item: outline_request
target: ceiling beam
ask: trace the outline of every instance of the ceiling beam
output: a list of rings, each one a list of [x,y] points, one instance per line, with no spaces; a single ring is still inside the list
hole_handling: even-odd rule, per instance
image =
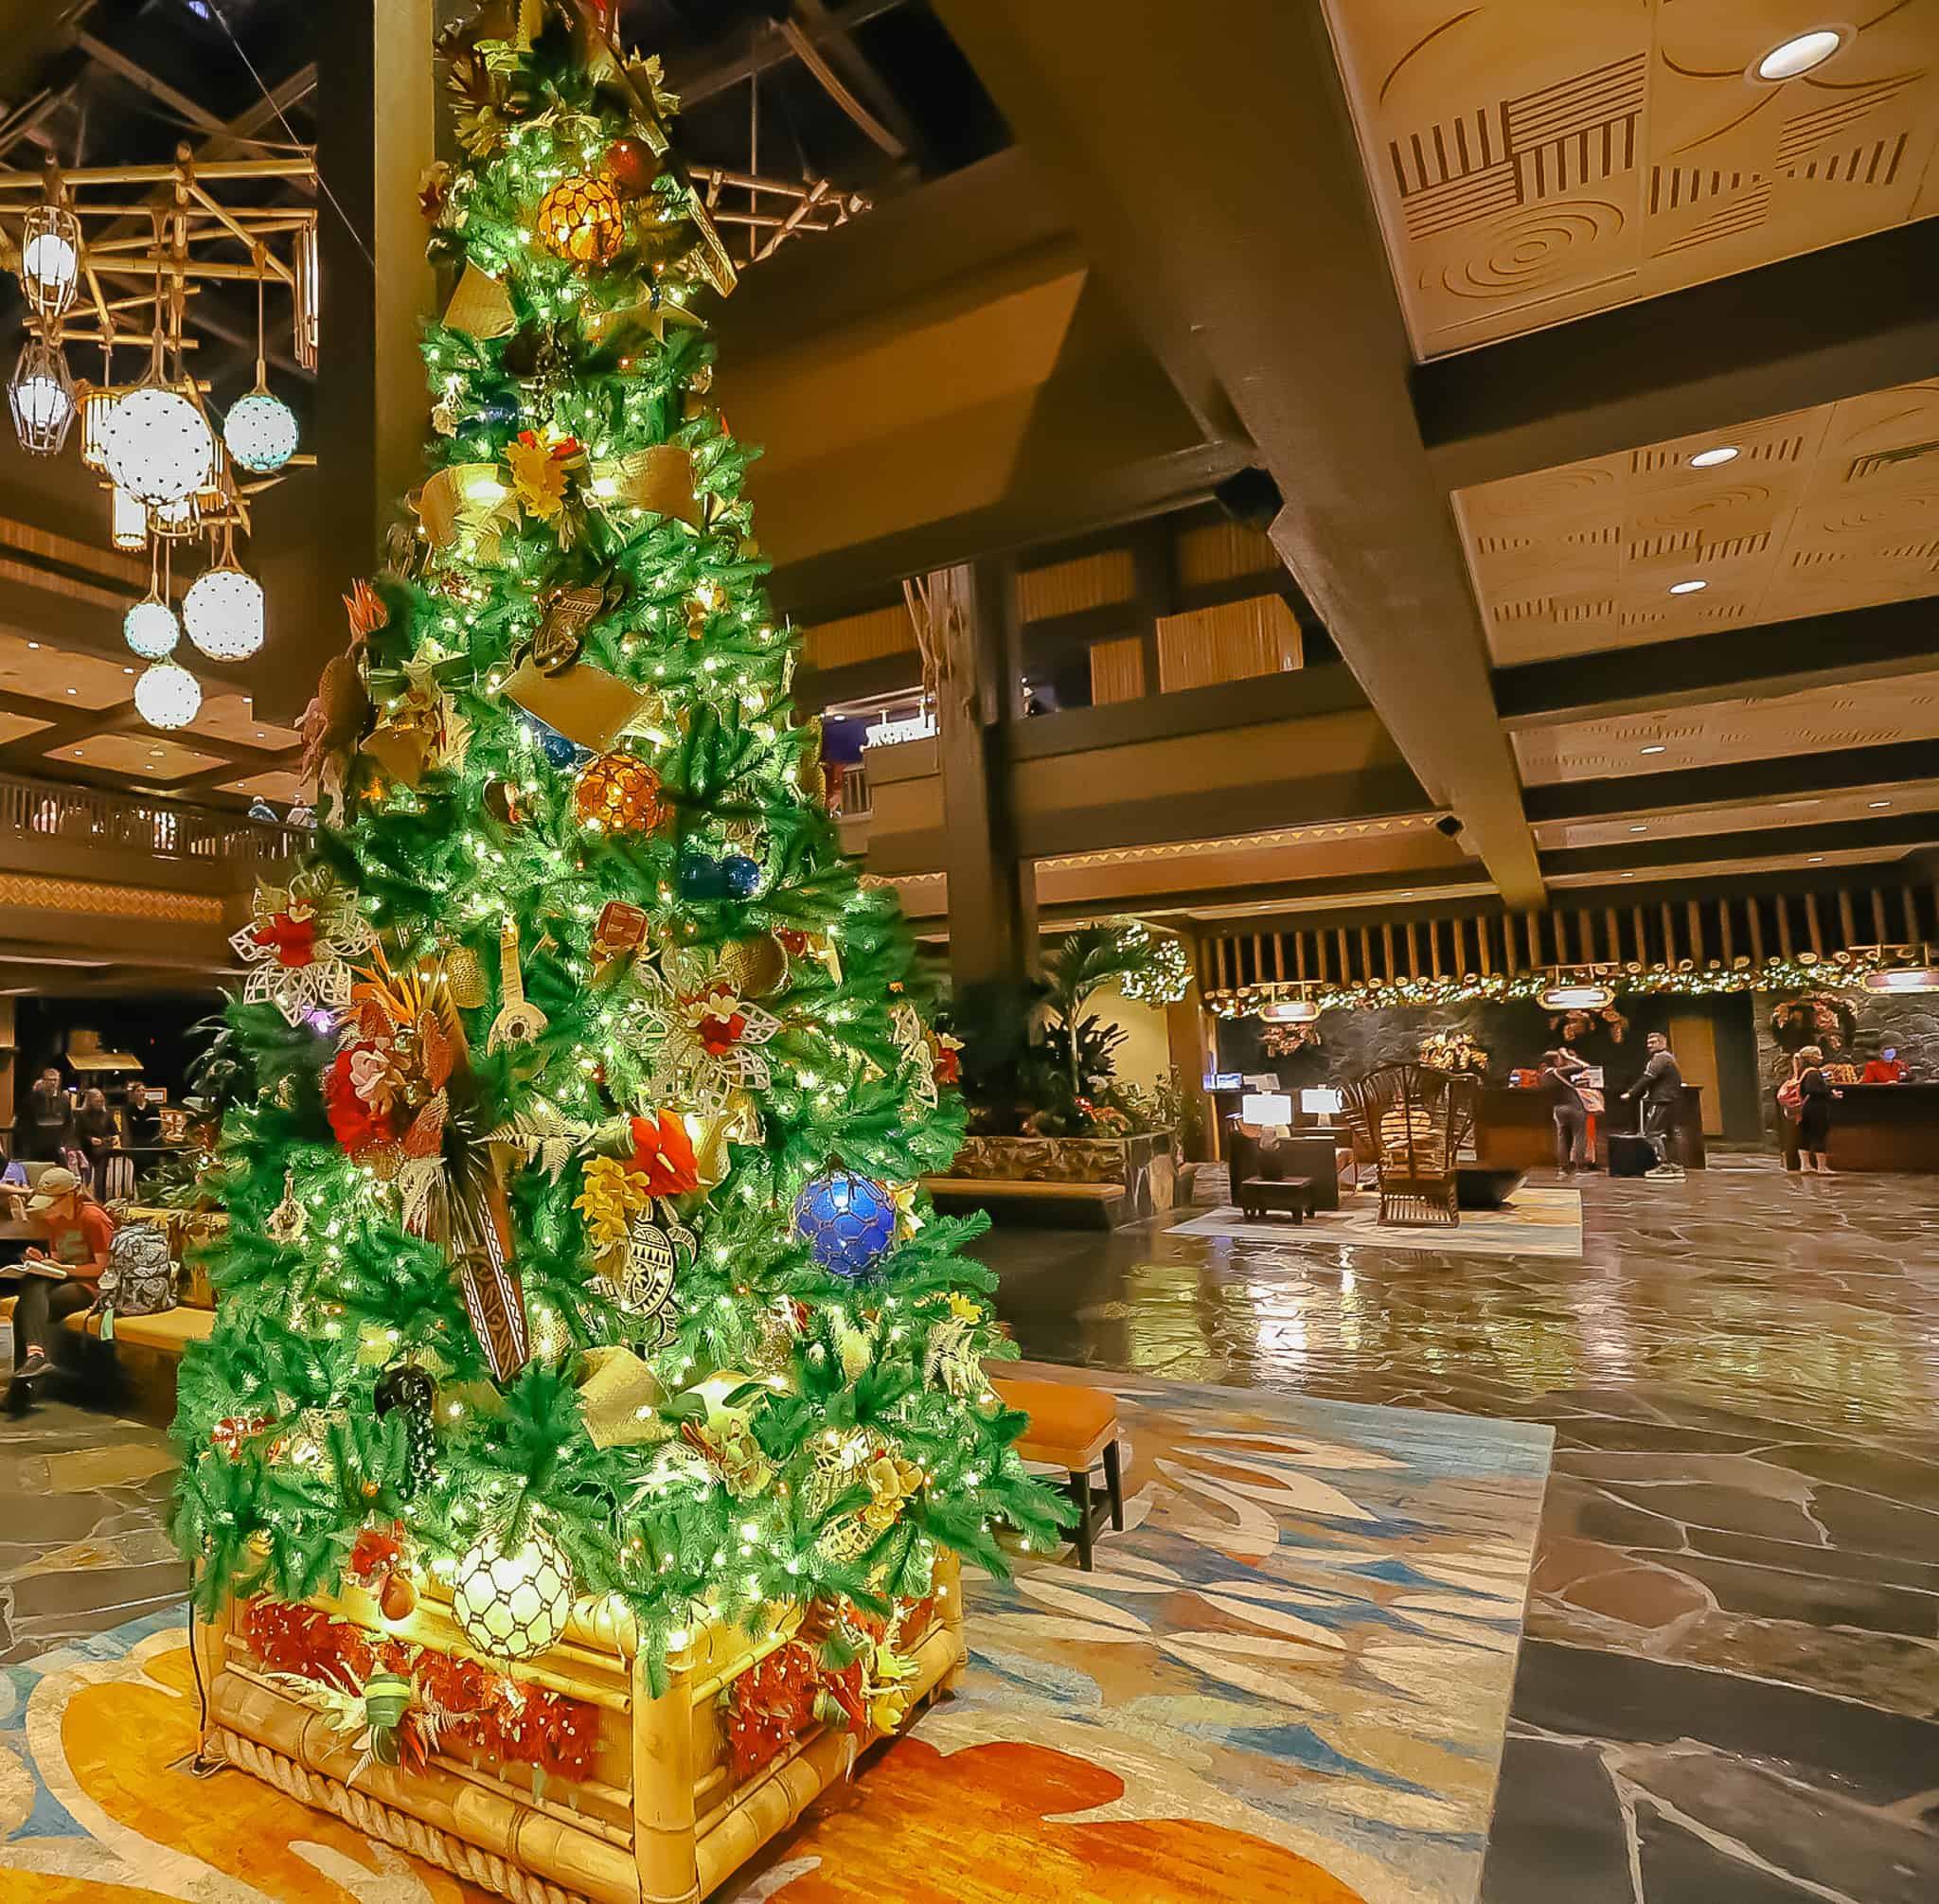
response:
[[[1939,248],[1928,221],[1914,222],[1419,365],[1413,372],[1414,408],[1436,479],[1448,491],[1755,420],[1930,377],[1939,361]]]
[[[687,109],[794,57],[795,50],[769,20],[761,20],[742,31],[738,49],[723,59],[711,47],[703,59],[674,63],[667,82]],[[849,33],[871,19],[905,4],[905,0],[848,0],[848,4],[826,9],[822,23],[802,23],[801,29],[810,44]]]
[[[75,44],[93,62],[163,105],[179,117],[209,134],[223,132],[223,120],[198,102],[176,90],[132,59],[86,31],[78,30],[74,35]]]
[[[1530,822],[1583,820],[1732,806],[1932,779],[1939,757],[1939,742],[1922,740],[1803,753],[1781,757],[1527,787],[1523,798]]]
[[[1546,851],[1541,855],[1544,873],[1552,877],[1573,874],[1656,870],[1753,858],[1802,858],[1808,855],[1875,849],[1882,856],[1906,848],[1939,844],[1939,810],[1886,814],[1862,821],[1841,821],[1701,835],[1677,835]]]
[[[1762,699],[1939,668],[1939,605],[1925,599],[1874,606],[1495,669],[1492,680],[1503,721],[1510,729],[1540,728],[1566,722],[1657,711],[1750,696]]]
[[[1090,254],[1187,403],[1228,406],[1287,501],[1270,533],[1434,806],[1455,810],[1502,891],[1519,905],[1539,904],[1542,886],[1511,752],[1495,714],[1483,632],[1454,525],[1422,448],[1407,379],[1407,334],[1320,9],[1278,0],[1225,0],[1216,32],[1192,31],[1169,0],[935,0],[935,8],[1078,228]]]

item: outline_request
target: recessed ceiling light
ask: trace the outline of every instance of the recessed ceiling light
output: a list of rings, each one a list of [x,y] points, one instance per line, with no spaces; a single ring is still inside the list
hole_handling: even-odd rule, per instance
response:
[[[1781,82],[1800,76],[1823,64],[1840,50],[1844,43],[1844,33],[1836,27],[1822,27],[1797,35],[1778,44],[1757,61],[1753,69],[1756,78],[1771,82]]]
[[[80,747],[76,747],[73,751],[74,757],[79,758],[84,757],[83,751]]]
[[[1640,750],[1641,754],[1646,756],[1659,755],[1666,751],[1665,745],[1661,743],[1643,746]]]
[[[1886,808],[1891,805],[1891,801],[1882,799],[1870,802],[1869,806],[1874,810]]]
[[[78,695],[78,688],[74,686],[68,686],[65,690],[66,694],[73,696]]]
[[[1807,863],[1822,863],[1824,856],[1821,855],[1808,856]]]
[[[1699,578],[1689,578],[1671,585],[1668,591],[1672,596],[1681,596],[1702,591],[1708,586],[1707,580]]]
[[[1641,834],[1646,832],[1647,828],[1645,825],[1632,825],[1629,828],[1630,833],[1635,834]]]
[[[1689,459],[1691,467],[1701,469],[1718,466],[1734,459],[1741,454],[1738,446],[1719,445],[1692,455]]]
[[[29,649],[33,650],[37,650],[41,648],[41,644],[36,641],[29,640],[27,645]]]
[[[151,757],[163,757],[166,750],[162,747],[152,747],[150,751]]]
[[[1626,871],[1619,876],[1624,879],[1633,879],[1635,876],[1633,872]]]
[[[261,739],[266,738],[266,733],[260,730],[257,730],[255,738]]]

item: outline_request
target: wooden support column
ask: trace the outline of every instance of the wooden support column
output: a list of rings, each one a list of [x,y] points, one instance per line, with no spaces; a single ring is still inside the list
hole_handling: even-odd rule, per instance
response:
[[[1020,718],[1021,641],[1013,564],[993,559],[959,571],[967,610],[948,657],[938,700],[938,754],[944,795],[944,860],[948,881],[952,969],[956,985],[1022,980],[1036,965],[1037,934],[1034,868],[1019,860],[1008,793],[1008,733]]]
[[[1163,691],[1157,621],[1173,612],[1176,589],[1174,544],[1169,522],[1159,516],[1140,526],[1133,541],[1134,591],[1145,694],[1150,697]]]
[[[343,0],[317,39],[320,307],[313,433],[317,470],[271,490],[258,505],[258,535],[278,667],[262,674],[258,712],[284,721],[301,714],[324,663],[347,640],[340,599],[354,578],[381,566],[385,532],[421,475],[429,406],[419,348],[421,324],[436,309],[433,275],[424,254],[427,230],[418,200],[418,180],[435,154],[436,80],[433,56],[434,0]]]

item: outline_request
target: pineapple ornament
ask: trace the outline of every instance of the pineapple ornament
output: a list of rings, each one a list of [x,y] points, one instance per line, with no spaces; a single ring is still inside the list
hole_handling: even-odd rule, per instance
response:
[[[379,1379],[374,1393],[375,1409],[380,1418],[395,1411],[402,1411],[406,1436],[406,1472],[400,1493],[407,1502],[428,1486],[436,1474],[436,1445],[433,1425],[436,1385],[430,1373],[418,1364],[406,1361],[392,1366]]]

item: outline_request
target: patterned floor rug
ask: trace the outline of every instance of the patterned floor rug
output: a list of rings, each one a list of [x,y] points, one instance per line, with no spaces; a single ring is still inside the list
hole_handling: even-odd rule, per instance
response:
[[[1318,1212],[1301,1224],[1274,1215],[1250,1220],[1230,1203],[1172,1226],[1178,1234],[1260,1243],[1379,1246],[1387,1250],[1422,1250],[1443,1255],[1531,1256],[1579,1259],[1583,1253],[1580,1194],[1571,1189],[1522,1185],[1507,1205],[1496,1210],[1461,1211],[1459,1224],[1379,1224],[1377,1197],[1362,1191],[1343,1209]]]
[[[971,1668],[957,1698],[925,1715],[909,1736],[873,1753],[720,1894],[728,1904],[1215,1904],[1268,1896],[1291,1904],[1470,1904],[1477,1893],[1548,1458],[1547,1429],[1049,1369],[1116,1392],[1131,1457],[1127,1531],[1107,1537],[1089,1575],[1069,1560],[1032,1563],[1010,1583],[970,1582]],[[163,1611],[0,1672],[0,1897],[23,1904],[473,1904],[477,1894],[232,1771],[196,1781],[182,1766],[194,1742],[196,1705],[180,1611]]]

